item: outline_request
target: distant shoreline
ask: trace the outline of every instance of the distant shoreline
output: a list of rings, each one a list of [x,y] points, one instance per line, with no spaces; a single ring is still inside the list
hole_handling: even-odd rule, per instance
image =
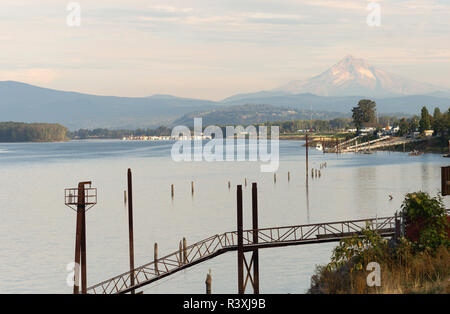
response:
[[[443,141],[438,138],[433,138],[428,141],[410,143],[405,145],[405,153],[408,153],[412,151],[418,151],[427,154],[436,154],[445,155],[449,153],[447,141]],[[96,138],[74,139],[66,138],[68,139],[62,140],[46,141],[42,140],[30,141],[6,141],[0,142],[0,144],[9,144],[54,143],[62,143],[74,141],[118,141],[122,142],[123,140],[119,138]],[[284,136],[280,135],[279,140],[286,141],[305,141],[305,135],[290,135]],[[325,141],[331,141],[332,137],[324,137],[312,135],[310,141],[310,148],[314,148],[317,144],[321,142],[321,138]],[[403,147],[401,144],[390,149],[386,148],[377,148],[371,150],[373,151],[382,151],[403,152]],[[175,140],[128,140],[124,142],[175,142]]]
[[[44,123],[31,123],[15,122],[9,121],[11,122],[0,122],[0,142],[3,143],[44,142],[52,142],[65,141],[69,139],[67,135],[68,129],[60,124]]]
[[[0,141],[0,144],[9,144],[32,143],[62,143],[72,141],[72,139],[68,139],[64,140],[59,140],[47,141],[43,140],[29,141]]]

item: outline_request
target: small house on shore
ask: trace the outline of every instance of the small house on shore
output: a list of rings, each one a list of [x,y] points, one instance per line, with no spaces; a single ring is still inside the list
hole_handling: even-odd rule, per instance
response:
[[[425,130],[424,133],[425,136],[428,137],[432,137],[434,133],[434,130]]]

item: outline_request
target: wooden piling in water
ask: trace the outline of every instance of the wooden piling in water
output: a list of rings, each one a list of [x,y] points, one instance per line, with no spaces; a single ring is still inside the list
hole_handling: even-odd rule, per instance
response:
[[[229,180],[228,183],[228,189],[231,189],[231,184]]]
[[[254,244],[258,244],[259,240],[258,239],[258,229],[259,231],[258,222],[258,200],[257,183],[252,183],[252,219],[253,241]],[[253,282],[254,294],[259,294],[259,253],[258,249],[254,249],[252,254],[253,268]]]
[[[276,174],[274,172],[274,183],[278,182],[277,181]]]
[[[158,276],[159,275],[158,264],[158,245],[156,242],[154,245],[154,260],[155,272]]]
[[[238,294],[244,294],[245,289],[244,288],[244,255],[243,232],[243,207],[242,190],[242,186],[238,184],[237,189],[237,241],[238,255],[237,253],[238,261]]]
[[[211,270],[209,270],[209,271],[206,278],[205,282],[206,286],[206,294],[211,294],[212,292],[212,281]]]
[[[187,242],[186,238],[183,238],[183,264],[187,264]]]
[[[194,181],[191,181],[191,194],[194,195]]]
[[[174,197],[174,186],[172,183],[171,188],[171,196],[173,200]]]
[[[127,201],[127,193],[125,189],[124,191],[124,202],[126,205]]]
[[[179,244],[179,264],[181,265],[183,264],[182,249],[182,241],[180,241]]]
[[[288,172],[288,182],[290,182],[290,172]]]

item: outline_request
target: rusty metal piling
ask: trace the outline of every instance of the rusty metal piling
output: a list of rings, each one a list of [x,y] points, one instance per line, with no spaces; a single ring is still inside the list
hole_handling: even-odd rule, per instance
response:
[[[91,186],[91,182],[79,182],[78,188],[65,189],[65,205],[76,211],[77,215],[76,224],[75,249],[74,274],[74,281],[73,294],[80,294],[80,285],[81,287],[81,293],[86,294],[87,292],[87,278],[86,243],[86,211],[96,204],[97,198],[96,189],[88,188],[86,190],[85,185]],[[90,191],[94,191],[95,194],[89,194]],[[80,268],[81,270],[81,277],[80,274]]]
[[[242,185],[238,185],[237,188],[237,226],[238,248],[238,255],[237,253],[238,261],[238,294],[244,294],[244,259],[243,236],[243,210],[242,189]]]
[[[258,204],[257,187],[257,183],[252,183],[252,218],[253,240],[253,244],[258,244]],[[254,249],[252,258],[253,260],[253,282],[254,294],[259,294],[259,253],[258,249]]]
[[[133,208],[132,185],[132,176],[131,169],[128,169],[127,177],[128,185],[128,212],[129,234],[129,250],[130,272],[130,280],[131,286],[134,286],[134,247],[133,214]],[[131,290],[131,294],[135,294],[135,290]]]

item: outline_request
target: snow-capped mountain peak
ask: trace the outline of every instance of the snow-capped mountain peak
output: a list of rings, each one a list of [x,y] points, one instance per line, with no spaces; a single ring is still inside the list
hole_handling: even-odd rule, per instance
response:
[[[323,96],[351,96],[355,95],[362,96],[382,96],[405,95],[423,93],[430,93],[443,89],[438,87],[421,83],[398,76],[376,68],[372,66],[365,60],[348,55],[341,60],[326,71],[319,75],[303,81],[292,81],[285,85],[274,90],[295,94],[304,93],[310,93]]]

